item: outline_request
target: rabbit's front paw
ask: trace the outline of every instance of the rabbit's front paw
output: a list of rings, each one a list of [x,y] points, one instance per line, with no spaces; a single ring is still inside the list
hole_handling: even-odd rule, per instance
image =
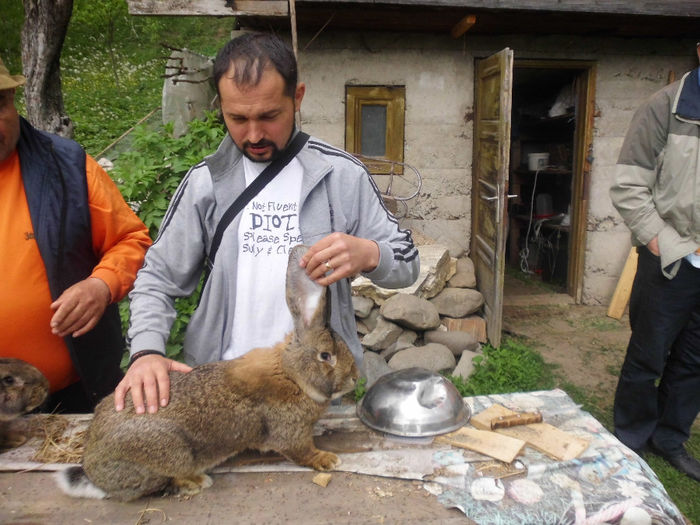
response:
[[[173,478],[171,481],[171,488],[173,493],[178,497],[187,499],[195,495],[200,493],[202,489],[212,486],[213,480],[206,473],[184,478]]]
[[[339,457],[335,454],[330,452],[322,451],[318,451],[311,459],[308,465],[317,470],[330,470],[339,465],[341,461]]]

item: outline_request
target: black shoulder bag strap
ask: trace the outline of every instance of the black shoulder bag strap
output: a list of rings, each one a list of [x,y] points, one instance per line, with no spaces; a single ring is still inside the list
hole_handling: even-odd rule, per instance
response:
[[[249,186],[239,195],[225,212],[217,226],[212,242],[209,253],[206,259],[205,276],[205,281],[214,264],[215,257],[222,239],[224,232],[233,220],[248,203],[297,155],[309,139],[309,135],[300,131],[296,135],[285,150],[263,170]]]

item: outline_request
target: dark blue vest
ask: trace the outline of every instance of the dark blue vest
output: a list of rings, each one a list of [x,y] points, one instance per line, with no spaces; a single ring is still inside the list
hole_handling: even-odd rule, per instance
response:
[[[17,148],[19,154],[22,177],[35,237],[47,274],[51,295],[54,300],[70,286],[90,276],[99,259],[92,250],[92,238],[87,186],[85,152],[76,142],[35,129],[24,119],[20,117],[20,136]],[[111,304],[98,324],[88,333],[78,338],[64,337],[74,364],[89,399],[95,403],[114,389],[122,376],[119,366],[124,347],[117,304]]]

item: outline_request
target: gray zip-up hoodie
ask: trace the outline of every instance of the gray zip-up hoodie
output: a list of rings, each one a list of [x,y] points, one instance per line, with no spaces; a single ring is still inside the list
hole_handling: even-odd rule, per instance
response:
[[[698,84],[699,67],[683,76],[681,80],[669,85],[653,95],[636,111],[622,146],[617,165],[615,178],[610,190],[612,202],[631,231],[633,246],[646,245],[657,236],[662,270],[667,279],[676,275],[681,259],[696,250],[700,244],[700,88]]]
[[[191,295],[199,282],[217,225],[225,211],[245,188],[245,178],[241,152],[227,135],[216,152],[188,172],[172,199],[156,240],[147,253],[143,267],[139,272],[130,296],[131,319],[128,333],[131,354],[148,349],[163,352],[176,314],[174,299]],[[304,244],[311,245],[333,232],[340,232],[375,241],[380,249],[380,262],[373,271],[364,275],[378,285],[387,288],[407,287],[414,282],[419,273],[419,257],[409,231],[400,229],[397,220],[386,209],[374,183],[362,163],[343,151],[312,137],[296,157],[302,166],[303,176],[300,200],[300,228]],[[231,223],[223,237],[198,307],[188,325],[184,345],[184,356],[187,364],[194,365],[220,360],[231,339],[236,293],[239,216]],[[343,279],[330,286],[331,326],[348,344],[359,365],[362,361],[362,349],[357,334],[349,279]]]

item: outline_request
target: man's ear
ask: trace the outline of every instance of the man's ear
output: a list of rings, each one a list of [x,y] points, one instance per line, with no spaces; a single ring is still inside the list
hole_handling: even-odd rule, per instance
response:
[[[301,103],[305,93],[305,85],[303,82],[299,83],[298,82],[295,92],[294,102],[295,106],[295,112],[301,111],[300,110]]]

